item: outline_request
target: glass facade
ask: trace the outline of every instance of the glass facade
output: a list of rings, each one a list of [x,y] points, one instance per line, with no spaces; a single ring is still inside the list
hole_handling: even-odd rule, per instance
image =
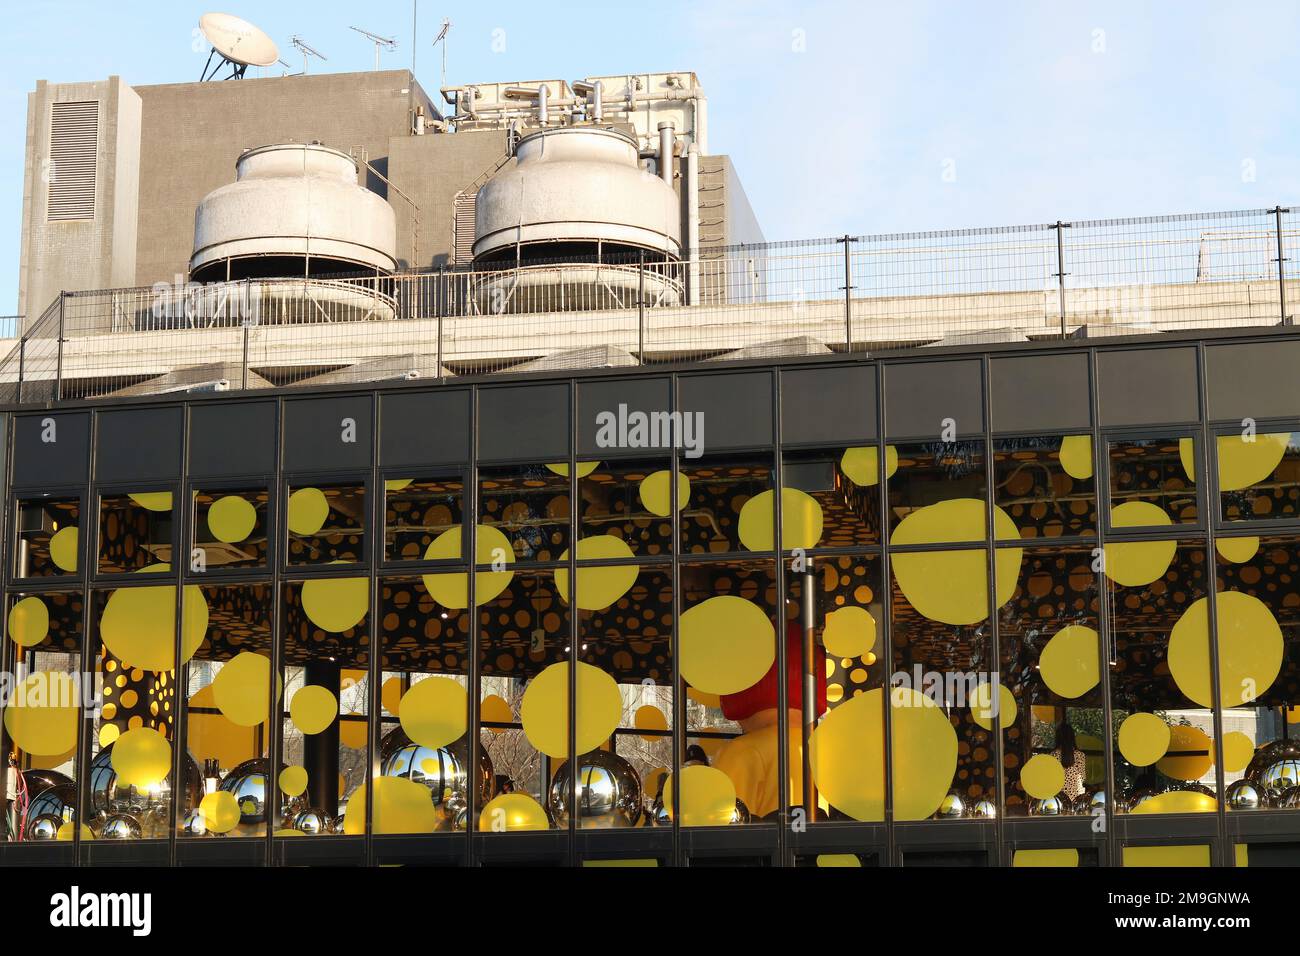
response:
[[[0,789],[0,862],[596,864],[925,865],[1113,865],[1173,862],[1248,863],[1251,844],[1300,848],[1300,603],[1300,428],[1274,384],[1249,377],[1249,349],[1271,342],[1194,340],[989,353],[475,383],[74,406],[7,414],[3,748],[13,769]],[[1113,400],[1107,384],[1145,352],[1160,371]],[[97,420],[109,414],[133,446],[96,445]]]

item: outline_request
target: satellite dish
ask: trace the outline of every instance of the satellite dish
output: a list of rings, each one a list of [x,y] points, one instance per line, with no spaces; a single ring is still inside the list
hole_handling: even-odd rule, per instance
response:
[[[213,46],[201,80],[215,79],[218,71],[225,65],[231,66],[231,72],[225,79],[242,78],[248,65],[263,67],[275,64],[279,57],[277,45],[259,28],[238,17],[224,13],[206,13],[200,17],[199,26],[204,36]],[[220,56],[218,63],[209,71],[214,56]]]

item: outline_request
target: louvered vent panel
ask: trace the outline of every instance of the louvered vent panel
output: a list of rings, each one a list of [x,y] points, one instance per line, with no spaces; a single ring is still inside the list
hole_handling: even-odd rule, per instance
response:
[[[50,162],[47,201],[47,220],[52,221],[93,219],[95,215],[96,187],[96,166],[98,127],[98,102],[52,103]]]
[[[471,262],[473,256],[472,249],[475,237],[475,204],[476,194],[462,194],[456,196],[454,202],[454,246],[455,262],[458,264]]]

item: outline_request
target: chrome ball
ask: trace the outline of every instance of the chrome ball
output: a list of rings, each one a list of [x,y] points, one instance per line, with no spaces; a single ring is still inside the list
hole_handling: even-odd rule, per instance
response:
[[[1258,749],[1245,770],[1245,778],[1256,782],[1264,788],[1283,790],[1300,784],[1300,742],[1290,739],[1274,741]]]
[[[1103,787],[1092,787],[1087,790],[1076,799],[1074,806],[1075,812],[1081,814],[1092,814],[1105,811],[1107,797]]]
[[[1270,802],[1266,790],[1254,781],[1247,779],[1241,779],[1229,785],[1226,791],[1226,800],[1229,807],[1235,810],[1254,810],[1268,807]]]
[[[345,814],[339,814],[330,821],[328,832],[333,834],[341,835],[345,833]]]
[[[309,809],[298,814],[294,820],[294,828],[299,830],[306,834],[315,835],[329,832],[333,820],[324,810],[316,809]]]
[[[981,799],[971,808],[970,817],[977,818],[992,819],[997,817],[997,811],[995,803],[987,799]]]
[[[1293,786],[1281,792],[1274,805],[1282,808],[1293,809],[1300,808],[1300,786]]]
[[[205,836],[207,832],[206,824],[204,814],[198,810],[191,810],[185,816],[183,820],[181,829],[186,836],[197,837]]]
[[[117,787],[117,775],[111,764],[112,744],[100,750],[90,764],[90,788],[91,808],[95,813],[106,814],[143,811],[158,800],[131,787]],[[203,794],[203,780],[199,766],[193,755],[187,752],[185,766],[185,783],[182,799],[181,810],[187,810],[198,806]],[[164,790],[170,785],[164,783]]]
[[[443,748],[429,748],[412,742],[401,727],[396,727],[385,736],[380,747],[382,775],[405,778],[429,787],[435,807],[451,799],[467,800],[469,783],[467,745],[465,737]],[[486,748],[480,747],[478,772],[474,775],[480,807],[493,797],[495,772]]]
[[[1068,799],[1059,794],[1047,798],[1033,799],[1028,806],[1030,814],[1036,816],[1056,816],[1070,813],[1070,804]]]
[[[30,820],[27,825],[26,836],[29,841],[49,841],[57,839],[59,830],[64,822],[62,818],[53,814],[43,814]]]
[[[944,797],[935,815],[939,819],[954,819],[962,817],[965,813],[966,807],[962,794],[956,790],[951,790]]]
[[[231,770],[221,781],[219,789],[232,794],[235,798],[241,813],[240,824],[259,824],[265,821],[267,794],[267,760],[260,758],[256,758],[241,763]]]
[[[142,837],[142,829],[140,824],[134,816],[126,813],[115,813],[108,816],[105,821],[100,835],[102,839],[117,840],[136,840]]]
[[[581,826],[597,828],[616,828],[637,826],[643,812],[641,779],[627,759],[608,751],[598,750],[581,756],[578,763],[579,813]],[[573,788],[568,761],[564,761],[553,775],[549,791],[549,809],[560,827],[567,826]]]

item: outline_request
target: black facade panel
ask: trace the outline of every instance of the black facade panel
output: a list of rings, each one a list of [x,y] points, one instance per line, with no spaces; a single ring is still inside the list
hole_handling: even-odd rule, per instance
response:
[[[563,383],[531,386],[487,387],[478,389],[478,419],[479,459],[487,461],[530,460],[540,462],[567,462],[569,453],[569,386]]]
[[[770,444],[773,440],[773,377],[768,371],[724,374],[682,376],[679,380],[679,408],[683,414],[702,413],[704,453]]]
[[[284,470],[291,473],[370,469],[372,453],[372,400],[370,396],[343,396],[331,398],[292,400],[284,402]]]
[[[189,474],[197,478],[213,478],[231,476],[270,476],[275,470],[275,422],[277,406],[275,402],[256,402],[196,404],[191,409],[189,441]]]
[[[888,364],[884,369],[886,396],[886,438],[938,439],[947,426],[947,420],[953,421],[956,435],[973,435],[982,433],[984,425],[981,363],[977,360],[955,360],[921,363]]]
[[[99,412],[95,450],[95,477],[101,482],[161,480],[179,478],[182,450],[183,409],[179,407],[161,408],[136,408]]]
[[[1215,420],[1233,420],[1290,417],[1300,416],[1300,377],[1295,373],[1300,367],[1300,340],[1206,346],[1206,385],[1210,419]]]
[[[877,435],[876,369],[870,365],[821,369],[792,369],[781,372],[782,443],[850,446],[874,441]]]
[[[470,448],[470,392],[466,390],[440,390],[426,393],[387,394],[380,397],[380,465],[417,467],[426,465],[461,464],[468,461]]]
[[[1189,346],[1097,351],[1100,426],[1134,426],[1192,422],[1199,418],[1199,402],[1196,348]]]
[[[990,363],[991,430],[998,432],[1053,432],[1089,429],[1091,424],[1088,354],[1075,352],[1070,354],[1034,355],[993,358]]]
[[[89,414],[85,412],[71,412],[14,416],[14,433],[13,485],[19,488],[39,488],[50,485],[75,485],[84,483],[88,474],[90,423]]]
[[[618,417],[620,405],[625,406],[627,414],[638,411],[648,414],[671,411],[671,380],[663,377],[639,377],[635,378],[579,382],[577,386],[577,446],[579,459],[590,459],[620,454],[656,454],[656,449],[613,449],[602,447],[597,436],[600,426],[597,417],[606,412]]]

